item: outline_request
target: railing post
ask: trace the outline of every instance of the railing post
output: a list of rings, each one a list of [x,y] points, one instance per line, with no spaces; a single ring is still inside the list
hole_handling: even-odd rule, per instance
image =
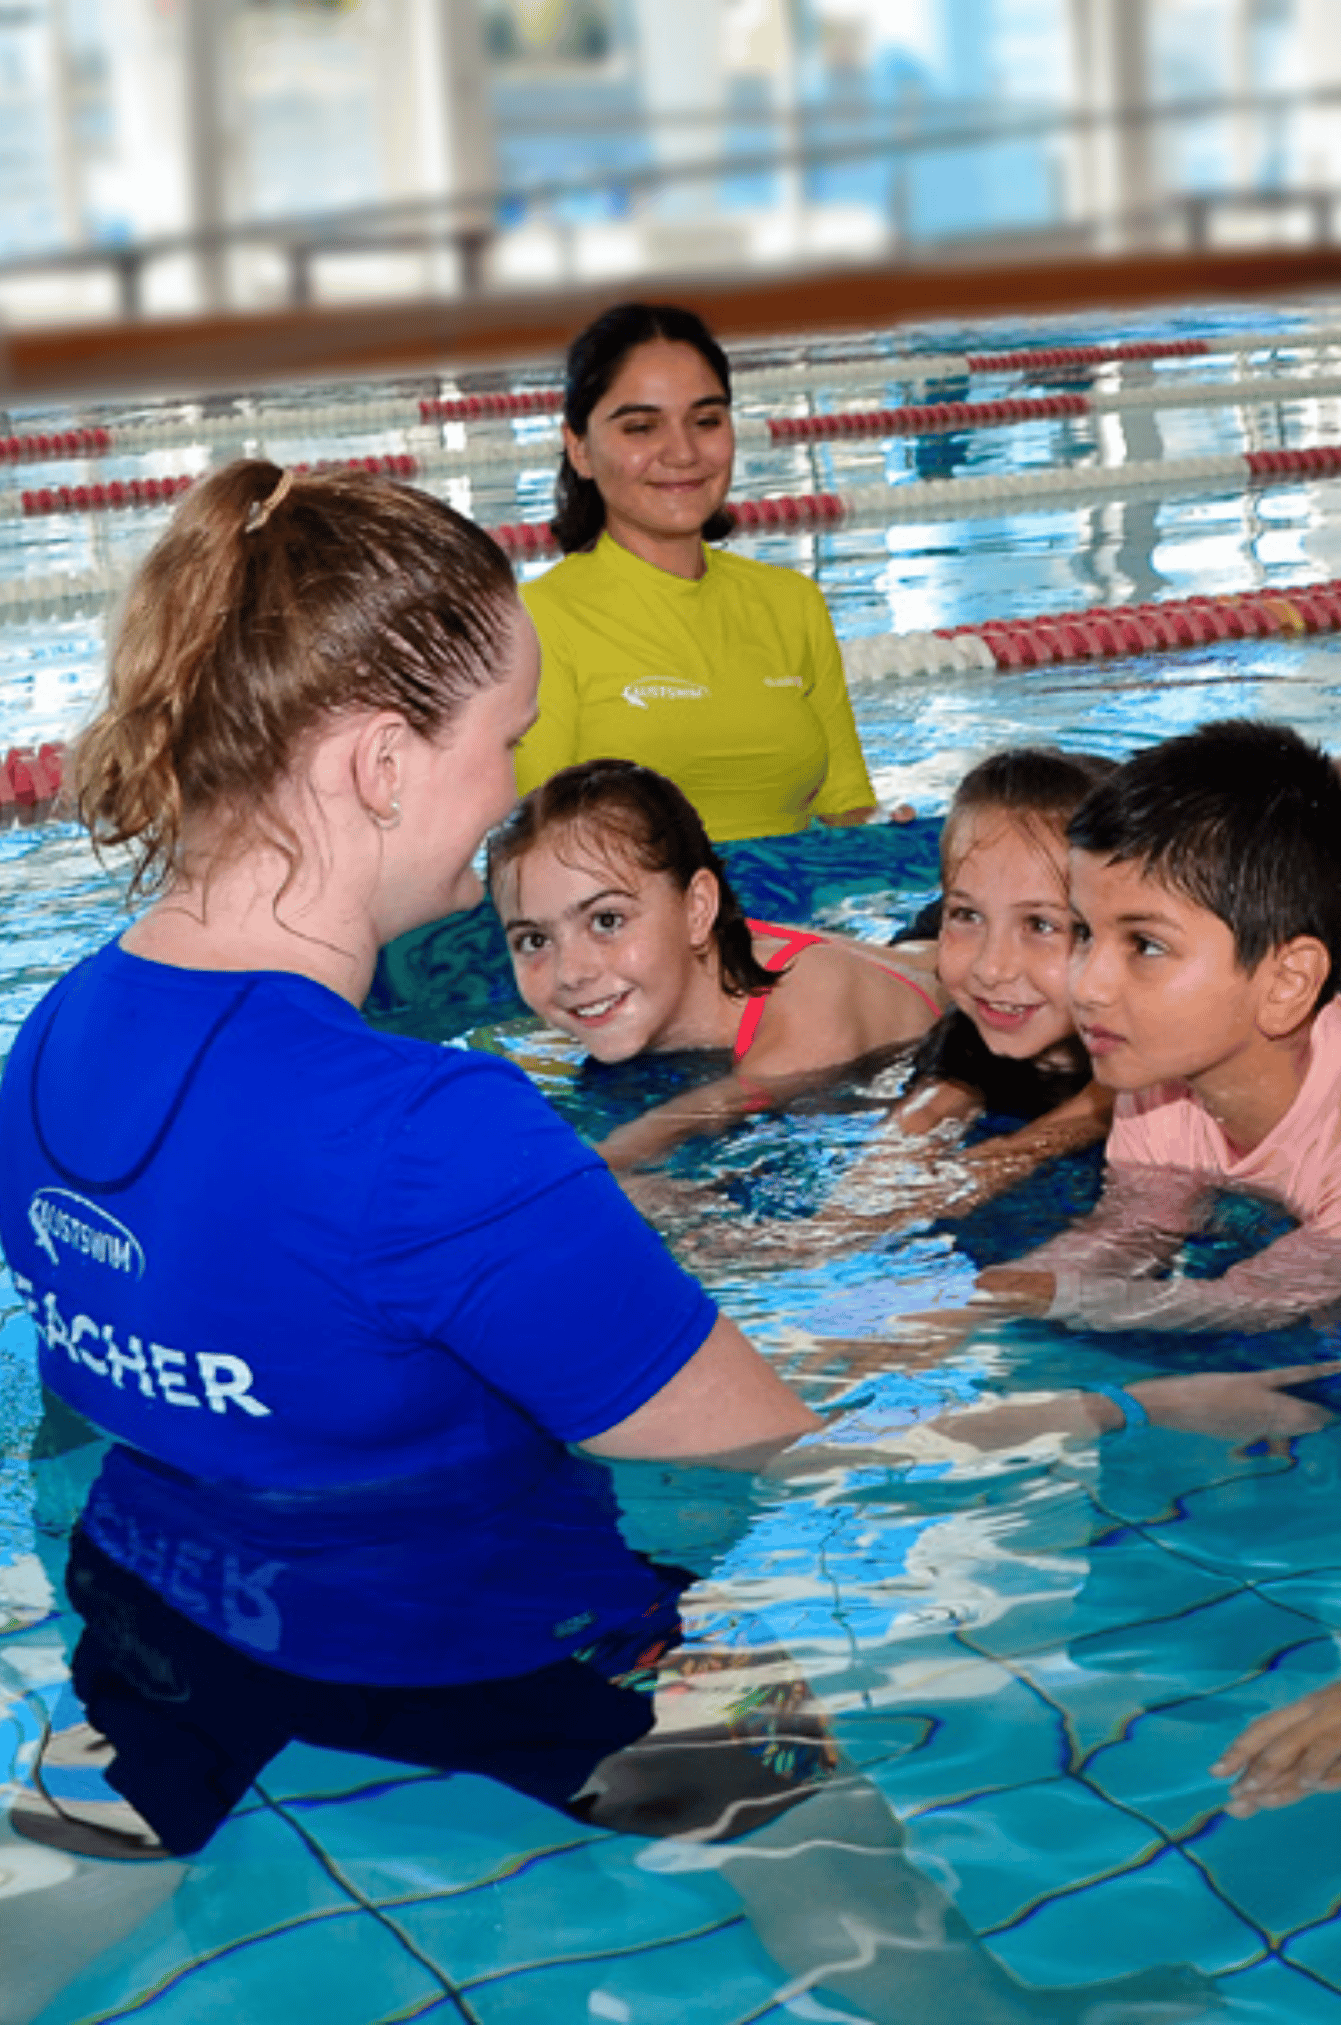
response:
[[[295,241],[289,244],[286,251],[289,280],[289,300],[295,306],[309,306],[312,300],[312,278],[311,247],[307,244]]]
[[[122,316],[130,321],[142,315],[143,307],[142,294],[143,256],[136,247],[116,251],[112,256],[116,270],[118,299]]]

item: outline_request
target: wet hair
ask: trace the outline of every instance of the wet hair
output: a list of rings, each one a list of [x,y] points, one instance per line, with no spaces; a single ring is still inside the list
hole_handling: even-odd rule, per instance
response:
[[[985,811],[998,812],[1029,831],[1043,825],[1063,837],[1069,820],[1094,789],[1117,771],[1117,762],[1097,754],[1064,751],[1050,746],[1006,748],[983,759],[963,777],[951,801],[941,837],[942,878],[948,880],[953,869],[955,833],[965,817]]]
[[[1227,720],[1208,724],[1135,755],[1094,792],[1070,820],[1069,843],[1111,864],[1136,863],[1143,875],[1216,915],[1232,932],[1237,963],[1250,972],[1273,950],[1297,936],[1316,937],[1332,959],[1317,1004],[1335,994],[1341,954],[1341,779],[1327,754],[1286,725],[1269,721]]]
[[[695,807],[672,781],[651,769],[624,759],[591,760],[559,771],[527,795],[489,839],[487,850],[489,886],[494,891],[503,871],[556,831],[588,840],[601,852],[626,852],[644,872],[667,874],[684,893],[699,870],[709,870],[719,885],[719,907],[713,926],[722,989],[732,998],[770,991],[785,973],[766,970],[755,958],[749,925]]]
[[[571,344],[566,359],[563,419],[575,436],[585,437],[593,409],[608,391],[631,352],[657,340],[688,345],[697,352],[717,378],[729,403],[731,396],[730,366],[725,353],[696,313],[676,305],[629,302],[612,307],[585,328]],[[591,547],[605,526],[605,505],[595,481],[580,476],[564,450],[555,487],[556,511],[549,528],[565,554]],[[704,540],[723,540],[734,528],[734,518],[721,508],[703,525]]]
[[[202,813],[220,822],[220,848],[262,835],[297,867],[298,836],[266,803],[315,729],[344,712],[390,708],[425,738],[442,732],[467,697],[499,679],[517,601],[511,566],[484,531],[426,493],[364,472],[293,473],[263,460],[241,460],[192,487],[133,583],[121,614],[105,702],[75,749],[76,806],[97,847],[130,844],[135,865],[131,894],[158,890],[181,868],[184,824]]]

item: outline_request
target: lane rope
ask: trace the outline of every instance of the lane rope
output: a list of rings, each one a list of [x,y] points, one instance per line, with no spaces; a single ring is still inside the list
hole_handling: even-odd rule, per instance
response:
[[[79,426],[37,426],[0,435],[0,465],[142,453],[147,449],[227,441],[239,453],[289,431],[300,439],[334,431],[368,434],[386,430],[440,429],[449,421],[467,425],[481,445],[519,420],[552,423],[562,402],[560,388],[549,383],[505,391],[465,392],[444,388],[438,395],[398,394],[324,402],[266,404],[254,395],[237,396],[233,407],[167,412],[134,421],[107,421]],[[1341,347],[1341,326],[1306,326],[1203,337],[1031,346],[995,352],[927,352],[896,354],[872,346],[839,355],[783,360],[745,352],[731,360],[742,394],[750,399],[813,388],[872,388],[895,383],[914,386],[1004,374],[1044,377],[1117,365],[1231,354],[1298,352]],[[1128,390],[1146,399],[1151,390]]]
[[[1086,498],[1114,498],[1141,491],[1196,492],[1255,487],[1290,478],[1328,478],[1341,474],[1341,444],[1326,444],[1195,457],[1140,460],[1111,465],[1092,460],[1038,469],[945,478],[913,478],[816,494],[781,494],[728,502],[737,530],[744,533],[955,518],[961,515],[1045,507]],[[196,481],[183,475],[176,477],[30,489],[0,497],[0,517],[33,518],[168,506]],[[410,479],[443,467],[433,459],[396,453],[293,467],[298,470],[349,469],[380,472]],[[557,553],[546,522],[504,523],[489,530],[511,556],[531,559]],[[0,585],[0,608],[7,602],[5,585]]]
[[[850,682],[961,672],[1011,672],[1049,664],[1076,663],[1203,647],[1224,640],[1303,636],[1341,632],[1341,578],[1299,585],[1271,586],[1244,592],[1189,596],[1135,605],[1103,606],[926,631],[863,637],[843,642],[843,662]],[[0,762],[0,822],[37,820],[55,813],[62,786],[66,748],[62,742],[11,748]]]

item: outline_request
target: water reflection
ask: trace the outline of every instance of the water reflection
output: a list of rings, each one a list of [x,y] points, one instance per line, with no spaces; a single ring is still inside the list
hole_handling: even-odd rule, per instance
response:
[[[608,1473],[565,1454],[497,1510],[482,1511],[442,1475],[301,1497],[193,1481],[116,1445],[103,1452],[71,1538],[64,1585],[80,1624],[69,1685],[13,1819],[19,1835],[72,1858],[162,1859],[163,1892],[186,1872],[170,1859],[199,1852],[280,1751],[293,1741],[491,1779],[541,1801],[583,1827],[641,1838],[659,1870],[695,1870],[732,1899],[777,1967],[780,2000],[850,2004],[875,2025],[963,2018],[990,2025],[1045,2018],[1135,2020],[1200,2016],[1208,1985],[1176,1966],[1048,1993],[1019,1984],[982,1946],[947,1894],[905,1857],[903,1830],[880,1792],[846,1756],[802,1670],[784,1647],[732,1638],[728,1621],[686,1566],[629,1544]],[[692,1473],[707,1536],[695,1558],[707,1565],[758,1529],[758,1493],[746,1479],[730,1494]],[[138,1862],[98,1865],[104,1926],[121,1876],[131,1925],[145,1902]],[[41,1471],[52,1520],[72,1470],[60,1457]],[[84,1951],[67,1936],[68,1974]]]

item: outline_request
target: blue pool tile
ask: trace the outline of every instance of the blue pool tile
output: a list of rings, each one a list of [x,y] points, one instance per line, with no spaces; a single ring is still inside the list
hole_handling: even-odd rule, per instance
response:
[[[1211,2014],[1207,2025],[1336,2025],[1341,2016],[1341,1999],[1334,1991],[1287,1963],[1271,1959],[1235,1975],[1224,1977],[1218,1987],[1222,2007]]]
[[[204,2021],[246,2021],[246,2025],[297,2025],[297,2021],[320,2020],[322,2025],[383,2025],[391,2016],[428,2004],[443,1986],[394,1936],[366,1912],[292,1931],[229,1955],[203,1959],[161,1986],[129,2015],[147,2025],[204,2025]],[[124,1999],[113,1993],[110,2002],[82,1989],[76,2008],[67,2008],[66,1998],[43,2014],[41,2025],[99,2025],[124,2015]]]
[[[568,2025],[712,2025],[732,2025],[768,2006],[788,1981],[755,1940],[748,1926],[743,1921],[725,1929],[679,1940],[647,1953],[531,1970],[467,1986],[466,1998],[482,2025],[535,2025],[541,2020]],[[786,2012],[769,2014],[769,2025],[786,2025]],[[565,1943],[555,1939],[556,1954]]]
[[[1025,1687],[998,1669],[986,1666],[930,1677],[924,1693],[889,1711],[892,1756],[873,1773],[882,1791],[899,1812],[1058,1776],[1066,1764],[1065,1736],[1058,1722]],[[908,1717],[921,1713],[933,1718],[934,1726],[919,1747],[908,1749]],[[868,1755],[876,1724],[862,1723],[862,1741]]]
[[[965,1631],[966,1640],[983,1651],[1004,1657],[1062,1646],[1109,1633],[1115,1623],[1175,1620],[1180,1613],[1196,1613],[1239,1591],[1240,1584],[1216,1571],[1208,1571],[1168,1556],[1139,1536],[1124,1536],[1095,1546],[1084,1560],[1068,1565],[1068,1582],[1058,1593],[1009,1603],[998,1615],[982,1615]]]
[[[1192,1963],[1211,1976],[1255,1959],[1261,1943],[1251,1927],[1223,1905],[1176,1851],[1169,1851],[1137,1873],[1098,1883],[1074,1896],[1045,1906],[1017,1926],[986,1936],[992,1951],[1021,1980],[1048,1988],[1114,1977],[1136,1970]]]
[[[1092,1750],[1119,1740],[1128,1725],[1144,1706],[1143,1684],[1125,1673],[1114,1674],[1077,1665],[1066,1651],[1025,1655],[1012,1662],[1016,1675],[1031,1686],[1043,1702],[1061,1712],[1077,1765],[1081,1765]]]
[[[1162,1837],[1074,1780],[1053,1780],[1044,1785],[1018,1788],[973,1802],[921,1813],[909,1825],[909,1853],[951,1889],[961,1912],[977,1932],[1016,1918],[1047,1899],[1072,1892],[1094,1877],[1132,1869],[1160,1854]]]
[[[1178,1705],[1135,1718],[1122,1744],[1096,1749],[1085,1767],[1088,1778],[1112,1798],[1139,1808],[1171,1833],[1184,1833],[1222,1806],[1229,1790],[1227,1783],[1211,1774],[1210,1767],[1255,1716],[1291,1701],[1317,1682],[1297,1664],[1284,1664],[1255,1678],[1248,1686],[1185,1701]],[[1297,1662],[1311,1657],[1307,1652],[1290,1656]]]
[[[1305,1613],[1331,1628],[1341,1628],[1341,1569],[1330,1567],[1272,1578],[1263,1585],[1265,1594],[1283,1607],[1289,1607]]]
[[[305,1949],[320,1957],[323,1947],[358,1954],[350,1927],[374,1927],[284,1820],[266,1809],[231,1818],[215,1837],[205,1855],[192,1861],[178,1890],[126,1941],[85,1972],[44,2016],[43,2025],[66,2025],[160,1990],[146,2016],[185,2018],[206,2016],[200,1991],[242,1993],[269,1986],[272,1961],[305,1958]],[[375,2015],[350,2010],[349,2019]]]
[[[1286,1960],[1303,1966],[1336,1991],[1336,2001],[1341,2005],[1341,1921],[1332,1920],[1299,1935],[1288,1943],[1281,1951]]]
[[[323,1801],[417,1780],[441,1778],[441,1774],[425,1768],[396,1764],[383,1758],[319,1748],[300,1743],[291,1743],[266,1767],[261,1780],[271,1798],[284,1804],[292,1799]]]
[[[1341,1803],[1335,1795],[1320,1795],[1288,1809],[1264,1812],[1241,1821],[1221,1813],[1196,1840],[1196,1853],[1226,1897],[1278,1941],[1301,1926],[1331,1917],[1341,1903],[1341,1879],[1335,1859],[1341,1828]]]
[[[395,1907],[395,1918],[426,1956],[458,1981],[469,1981],[500,1968],[518,1969],[559,1956],[601,1956],[606,1950],[660,1949],[680,1935],[714,1928],[739,1916],[741,1903],[718,1868],[668,1870],[641,1868],[631,1859],[642,1845],[622,1838],[606,1838],[555,1861],[521,1868],[484,1892],[452,1892]]]
[[[1319,1637],[1314,1626],[1246,1591],[1221,1597],[1190,1613],[1125,1622],[1112,1609],[1108,1628],[1070,1639],[1067,1650],[1078,1666],[1129,1676],[1148,1701],[1159,1702],[1180,1692],[1204,1693],[1233,1684],[1247,1673],[1267,1667],[1276,1654]]]
[[[606,1840],[600,1830],[588,1829],[543,1804],[486,1779],[460,1776],[366,1788],[335,1804],[288,1803],[295,1818],[354,1888],[375,1902],[424,1893],[463,1891],[497,1879],[501,1885],[529,1866],[563,1865],[571,1850],[578,1859],[587,1844]]]

